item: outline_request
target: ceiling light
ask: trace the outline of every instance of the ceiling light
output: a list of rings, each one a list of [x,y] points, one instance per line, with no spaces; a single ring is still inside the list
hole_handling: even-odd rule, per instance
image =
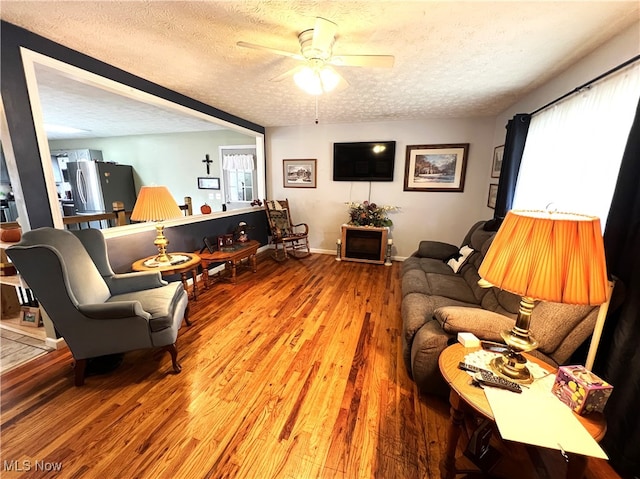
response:
[[[319,95],[333,91],[339,84],[340,78],[336,71],[331,67],[324,65],[315,65],[304,67],[294,75],[294,80],[297,86],[307,93],[313,95]]]

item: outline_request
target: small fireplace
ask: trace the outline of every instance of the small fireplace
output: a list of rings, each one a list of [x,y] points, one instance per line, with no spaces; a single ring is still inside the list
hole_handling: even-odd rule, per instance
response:
[[[385,262],[385,257],[388,232],[387,228],[363,227],[344,225],[342,227],[341,250],[341,259],[351,261],[367,262],[381,264]]]

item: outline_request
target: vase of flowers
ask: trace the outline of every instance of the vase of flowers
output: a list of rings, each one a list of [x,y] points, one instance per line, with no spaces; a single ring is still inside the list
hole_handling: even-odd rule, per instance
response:
[[[380,206],[375,203],[365,201],[361,203],[355,202],[350,202],[346,203],[349,209],[349,215],[350,219],[348,224],[355,226],[388,227],[392,225],[392,221],[388,217],[388,212],[395,210],[397,208],[393,206]]]

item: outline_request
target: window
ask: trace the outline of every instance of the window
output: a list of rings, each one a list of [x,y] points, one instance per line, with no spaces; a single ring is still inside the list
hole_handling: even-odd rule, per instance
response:
[[[256,193],[257,178],[256,165],[256,148],[252,146],[229,146],[227,147],[221,147],[221,151],[223,174],[225,197],[225,202],[230,204],[239,203],[250,202],[257,198]]]
[[[224,170],[226,190],[226,197],[228,202],[251,202],[254,198],[254,178],[255,170],[244,170],[235,169],[231,170]]]
[[[640,67],[637,63],[609,76],[574,95],[540,112],[532,118],[527,137],[516,187],[513,205],[514,209],[554,210],[598,216],[604,229],[616,182],[620,165],[640,95]]]

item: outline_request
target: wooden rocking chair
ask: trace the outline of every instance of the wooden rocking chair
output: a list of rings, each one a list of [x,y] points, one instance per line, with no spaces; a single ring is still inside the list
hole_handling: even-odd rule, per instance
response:
[[[287,199],[283,200],[265,200],[265,208],[275,250],[272,256],[276,261],[283,261],[291,257],[298,259],[306,257],[310,255],[310,251],[308,241],[308,226],[306,223],[294,224],[291,219],[289,203]]]

